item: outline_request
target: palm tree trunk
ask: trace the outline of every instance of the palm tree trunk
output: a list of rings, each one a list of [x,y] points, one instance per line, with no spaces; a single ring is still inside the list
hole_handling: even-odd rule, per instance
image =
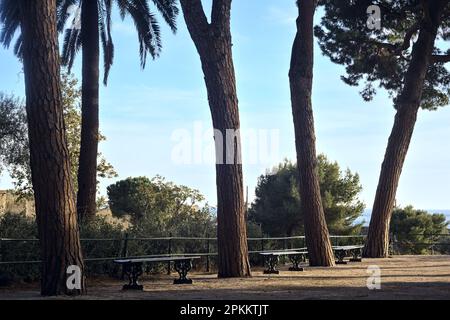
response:
[[[364,257],[377,258],[383,258],[389,255],[389,227],[400,177],[407,153],[409,148],[422,99],[423,87],[431,59],[443,8],[445,1],[436,1],[427,4],[430,16],[423,21],[418,40],[413,48],[411,61],[404,82],[404,87],[396,103],[397,112],[383,162],[376,194],[364,253]]]
[[[216,172],[218,211],[218,274],[220,278],[231,277],[245,277],[251,275],[248,253],[247,236],[245,217],[244,194],[240,144],[240,138],[239,133],[231,140],[226,141],[231,132],[238,133],[240,126],[235,74],[232,56],[232,49],[230,25],[231,0],[218,0],[213,2],[212,23],[208,24],[200,0],[180,0],[187,26],[201,59],[208,95],[213,124],[215,131],[217,161]]]
[[[299,189],[301,197],[301,209],[304,214],[305,234],[311,266],[334,266],[335,262],[322,204],[318,174],[318,164],[315,143],[314,121],[311,97],[313,78],[314,50],[313,21],[315,9],[315,0],[304,0],[298,2],[299,8],[299,16],[297,22],[297,34],[293,45],[290,75],[291,96],[294,122],[297,156],[297,162],[299,174]]]
[[[77,209],[80,220],[88,219],[96,214],[97,167],[98,146],[99,138],[99,42],[99,10],[97,1],[82,0],[81,26],[82,46],[83,57],[82,66],[82,116],[81,139],[78,176],[78,184]]]
[[[56,24],[56,0],[41,0],[39,1],[21,1],[21,24],[23,40],[23,56],[26,92],[26,105],[30,146],[30,161],[42,260],[41,294],[46,296],[64,293],[82,293],[84,289],[84,280],[82,280],[82,289],[75,292],[68,292],[66,285],[66,271],[69,266],[74,265],[84,270],[83,258],[81,252],[69,157],[66,139],[60,83],[60,71]]]

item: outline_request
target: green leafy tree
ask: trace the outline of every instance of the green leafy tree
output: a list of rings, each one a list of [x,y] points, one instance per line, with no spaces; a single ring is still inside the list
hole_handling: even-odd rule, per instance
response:
[[[416,210],[411,205],[403,209],[399,208],[394,210],[390,226],[391,233],[394,234],[396,241],[396,251],[402,254],[429,254],[430,245],[435,239],[439,239],[441,234],[448,234],[448,223],[444,214],[431,214],[422,210]],[[436,250],[438,251],[446,248],[441,248],[437,247]]]
[[[303,213],[301,209],[301,196],[298,189],[298,171],[295,164],[286,160],[272,171],[260,177],[256,191],[256,198],[249,211],[249,219],[256,225],[260,224],[264,234],[271,236],[292,236],[296,234],[304,234]],[[355,224],[355,220],[360,217],[364,209],[364,204],[357,198],[362,189],[358,174],[353,174],[350,170],[342,171],[337,163],[332,163],[323,155],[319,155],[318,159],[319,181],[327,224],[331,234],[342,235],[356,234],[360,232],[361,224]]]
[[[379,87],[386,90],[392,98],[396,112],[394,124],[387,146],[375,197],[370,225],[364,255],[373,258],[387,256],[389,244],[389,226],[401,173],[410,144],[420,108],[430,110],[447,105],[449,101],[450,74],[445,64],[450,61],[450,52],[444,47],[450,36],[450,7],[447,0],[424,1],[420,0],[361,0],[353,1],[331,0],[322,0],[318,3],[323,5],[324,13],[320,26],[316,26],[316,32],[322,52],[334,62],[346,66],[346,75],[342,77],[343,81],[352,86],[364,85],[361,94],[365,100],[371,100]],[[371,21],[367,13],[371,5],[377,5],[381,12],[381,28],[376,27],[376,15]]]
[[[4,169],[9,167],[14,164],[25,163],[30,158],[24,150],[27,148],[28,143],[28,139],[26,135],[27,128],[26,121],[26,115],[23,101],[11,96],[6,95],[0,92],[0,175]]]
[[[118,182],[108,187],[109,206],[114,216],[119,217],[124,217],[129,216],[133,224],[133,233],[144,236],[156,235],[199,236],[207,234],[211,234],[214,228],[214,222],[211,213],[211,211],[207,205],[202,207],[199,205],[204,201],[204,197],[196,190],[184,186],[180,186],[166,180],[159,176],[154,177],[156,178],[150,179],[145,177],[129,178]]]
[[[0,94],[0,122],[2,125],[0,131],[0,166],[7,168],[14,183],[16,193],[23,197],[30,197],[33,193],[31,181],[31,170],[29,164],[29,148],[25,107],[22,101],[11,96]],[[71,174],[76,192],[77,186],[78,165],[80,145],[81,114],[80,109],[81,91],[78,84],[78,80],[72,75],[63,72],[61,79],[62,99],[67,141],[71,166]],[[97,173],[100,178],[112,178],[118,176],[113,167],[99,152],[99,162]],[[101,140],[105,140],[105,137],[101,136]]]

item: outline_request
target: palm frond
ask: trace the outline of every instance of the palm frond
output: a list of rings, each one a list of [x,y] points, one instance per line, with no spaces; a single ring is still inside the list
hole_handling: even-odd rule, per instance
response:
[[[0,3],[0,23],[3,27],[0,33],[0,43],[2,43],[5,48],[9,48],[13,39],[15,35],[20,29],[20,24],[21,20],[20,13],[20,1],[16,0],[2,0]],[[21,49],[21,44],[22,38],[18,37],[15,48]],[[17,51],[17,56],[20,57],[21,50],[15,50],[15,54]]]
[[[138,36],[140,50],[141,67],[145,69],[148,52],[152,57],[154,59],[158,57],[162,48],[161,33],[159,25],[155,15],[151,12],[147,0],[127,0],[126,3],[126,13],[130,15],[135,25]]]
[[[176,0],[152,0],[158,10],[174,33],[177,31],[177,27],[176,20],[179,13],[178,5],[178,1]]]
[[[57,3],[57,29],[59,32],[63,32],[68,18],[69,18],[71,13],[69,10],[72,7],[76,6],[80,7],[81,5],[81,0],[58,0]]]
[[[74,28],[69,28],[65,30],[63,42],[63,46],[61,58],[61,64],[67,67],[69,73],[70,73],[74,63],[75,58],[82,45],[81,36],[81,30]]]
[[[14,54],[21,59],[22,57],[23,51],[22,43],[23,45],[23,39],[21,33],[18,37],[14,47]]]
[[[112,39],[111,33],[111,29],[112,17],[111,19],[112,11],[112,0],[103,0],[105,6],[99,6],[99,21],[100,37],[102,45],[103,50],[104,68],[104,77],[103,81],[104,85],[107,85],[108,77],[113,63],[114,57],[114,45]]]
[[[120,16],[122,19],[123,20],[125,18],[127,10],[128,2],[128,0],[116,0],[119,10]]]

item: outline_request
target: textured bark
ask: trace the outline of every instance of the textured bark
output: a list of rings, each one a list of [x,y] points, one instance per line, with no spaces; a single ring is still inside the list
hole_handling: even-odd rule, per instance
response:
[[[227,130],[239,130],[240,126],[235,74],[232,56],[232,47],[230,25],[231,0],[214,0],[213,4],[211,24],[207,22],[200,0],[180,0],[187,26],[201,59],[212,117],[214,129],[222,133],[223,140],[216,137],[217,158],[216,175],[218,206],[218,277],[243,277],[251,275],[248,255],[247,236],[245,218],[243,181],[242,166],[240,160],[240,139],[238,135],[230,145],[225,144]],[[227,154],[234,154],[232,161],[226,159]]]
[[[82,65],[82,116],[81,139],[79,162],[78,177],[77,209],[80,220],[88,219],[96,214],[97,167],[97,162],[99,135],[99,27],[99,11],[97,1],[83,1],[81,14],[82,54],[83,58]]]
[[[314,120],[311,97],[313,80],[314,50],[313,21],[315,9],[315,0],[310,0],[299,1],[299,16],[297,20],[297,34],[293,44],[290,74],[291,99],[295,131],[298,170],[299,174],[299,189],[301,197],[301,209],[304,215],[305,232],[310,264],[312,266],[334,266],[335,262],[323,208],[318,177],[318,165],[315,142]]]
[[[435,1],[429,3],[429,16],[422,22],[418,39],[413,48],[411,61],[405,77],[403,89],[396,103],[397,111],[393,128],[388,143],[376,193],[367,239],[363,256],[373,258],[383,258],[389,255],[389,227],[400,177],[407,153],[409,148],[421,102],[425,78],[430,64],[442,12],[445,1]]]
[[[30,161],[42,260],[42,268],[41,291],[42,295],[57,295],[63,293],[82,293],[84,289],[84,279],[82,291],[68,292],[66,285],[66,271],[68,266],[75,265],[84,270],[79,235],[73,189],[70,172],[69,154],[66,140],[60,82],[60,69],[56,25],[56,0],[41,0],[39,1],[21,1],[23,48],[23,54],[26,94],[26,107],[28,123],[30,147]]]

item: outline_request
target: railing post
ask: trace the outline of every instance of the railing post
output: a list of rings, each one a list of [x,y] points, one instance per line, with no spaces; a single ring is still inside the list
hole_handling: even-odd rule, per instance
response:
[[[170,234],[170,237],[168,241],[168,255],[170,256],[172,253],[172,234]],[[169,261],[167,265],[167,274],[170,275],[171,273],[171,262]]]
[[[262,252],[265,251],[264,239],[262,236],[261,241],[261,250]],[[261,255],[260,254],[261,258],[261,263],[264,268],[265,265],[265,261],[263,256]]]
[[[208,234],[207,236],[207,246],[206,250],[207,248],[206,264],[206,272],[210,272],[210,255],[209,257],[210,251],[210,240]]]
[[[431,234],[431,244],[432,242],[431,249],[431,254],[434,255],[435,249],[434,251],[435,242],[435,238],[433,234]]]
[[[125,233],[124,237],[122,241],[123,245],[122,244],[122,249],[121,256],[122,258],[126,258],[128,255],[128,233]],[[122,266],[121,280],[123,280],[125,277],[125,273],[124,266]]]
[[[128,233],[125,233],[123,240],[123,245],[121,255],[122,258],[126,258],[128,255]]]
[[[3,260],[3,251],[2,242],[2,238],[0,238],[0,262],[4,261]]]

